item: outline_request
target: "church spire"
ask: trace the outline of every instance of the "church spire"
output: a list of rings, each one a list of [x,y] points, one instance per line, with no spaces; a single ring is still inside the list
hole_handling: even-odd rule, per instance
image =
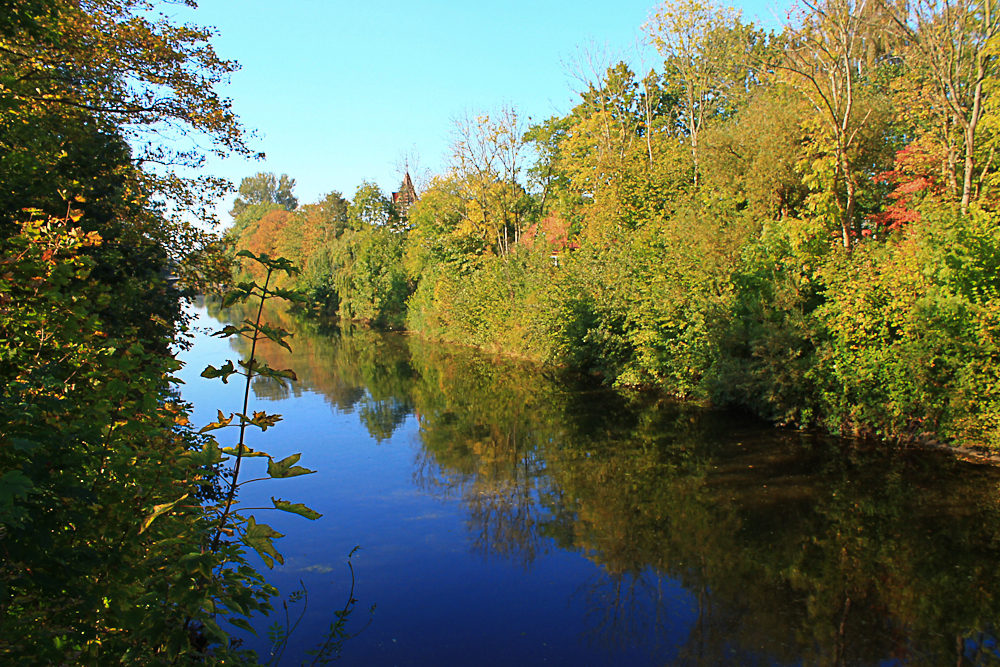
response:
[[[409,208],[418,198],[409,173],[407,165],[404,178],[400,186],[399,192],[392,192],[392,201],[401,219],[405,219]]]

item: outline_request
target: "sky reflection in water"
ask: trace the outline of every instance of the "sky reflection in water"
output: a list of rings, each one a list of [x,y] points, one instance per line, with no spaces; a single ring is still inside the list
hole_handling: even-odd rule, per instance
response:
[[[348,594],[347,554],[356,546],[358,622],[372,603],[379,605],[371,627],[345,647],[344,665],[815,665],[960,664],[995,664],[1000,524],[998,472],[922,452],[893,453],[766,427],[736,416],[673,403],[651,393],[621,394],[552,371],[400,335],[298,320],[283,310],[272,310],[271,321],[295,332],[292,355],[266,344],[261,355],[273,368],[293,367],[301,380],[290,389],[262,381],[253,387],[258,409],[282,413],[285,420],[247,443],[279,457],[302,451],[302,465],[319,471],[311,476],[247,485],[241,499],[248,506],[269,505],[270,496],[305,503],[325,515],[316,522],[277,512],[255,514],[286,535],[277,545],[287,561],[268,576],[286,595],[305,582],[310,607],[283,664],[299,664],[300,651],[314,644]],[[184,397],[195,404],[194,423],[214,421],[216,409],[238,410],[242,389],[197,377],[206,364],[237,358],[229,343],[199,334],[182,376]],[[199,326],[219,328],[218,310],[198,306]]]

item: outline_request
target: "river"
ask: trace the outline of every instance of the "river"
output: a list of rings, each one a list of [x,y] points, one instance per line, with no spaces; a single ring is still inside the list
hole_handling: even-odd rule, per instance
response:
[[[370,626],[345,645],[341,664],[370,666],[511,665],[995,665],[1000,601],[1000,477],[996,469],[957,461],[942,453],[906,450],[770,427],[746,417],[674,402],[652,392],[617,392],[563,372],[424,341],[418,337],[299,319],[273,308],[269,320],[295,332],[292,354],[268,343],[260,354],[271,367],[295,369],[300,380],[287,388],[270,381],[254,384],[251,409],[282,413],[283,422],[247,442],[278,457],[302,452],[300,464],[319,472],[307,476],[249,484],[240,497],[245,506],[269,505],[271,496],[306,504],[325,516],[313,522],[284,512],[254,513],[286,536],[275,543],[286,559],[267,576],[286,595],[305,584],[309,606],[282,664],[299,665],[303,650],[317,642],[348,594],[347,554],[357,545],[354,628],[364,626],[371,604],[378,604]],[[194,423],[207,423],[239,408],[243,389],[198,377],[203,367],[238,358],[232,343],[205,335],[235,315],[198,303],[194,347],[183,354],[183,397],[194,404]],[[247,644],[268,653],[264,632]],[[275,618],[255,622],[262,631]]]

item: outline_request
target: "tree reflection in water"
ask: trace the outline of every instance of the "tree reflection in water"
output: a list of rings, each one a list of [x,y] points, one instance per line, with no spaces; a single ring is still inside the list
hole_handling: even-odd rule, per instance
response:
[[[961,463],[942,455],[770,429],[738,417],[671,402],[650,393],[617,393],[548,369],[353,326],[325,326],[275,310],[271,317],[297,333],[293,358],[266,344],[261,355],[272,367],[294,366],[303,381],[291,389],[255,384],[257,395],[274,398],[305,390],[321,393],[338,410],[357,411],[373,437],[384,442],[413,414],[418,420],[421,446],[413,481],[426,493],[463,504],[473,552],[529,569],[549,549],[582,553],[599,567],[571,601],[587,606],[585,641],[612,652],[641,645],[659,664],[690,665],[806,664],[827,666],[893,664],[993,665],[998,662],[996,624],[1000,610],[1000,497],[997,471]]]

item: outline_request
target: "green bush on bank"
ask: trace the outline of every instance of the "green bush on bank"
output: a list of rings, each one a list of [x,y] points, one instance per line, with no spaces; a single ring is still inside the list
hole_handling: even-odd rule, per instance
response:
[[[953,210],[930,211],[920,223],[886,245],[863,246],[850,256],[836,255],[823,268],[827,300],[816,312],[823,334],[812,376],[817,386],[822,422],[832,429],[871,433],[892,437],[929,433],[951,441],[999,447],[998,355],[1000,239],[996,215],[978,210],[965,217]]]
[[[407,328],[433,338],[479,347],[495,352],[504,352],[536,359],[551,357],[554,342],[550,334],[558,293],[557,272],[546,248],[529,249],[522,247],[505,257],[489,256],[482,258],[476,270],[463,272],[453,265],[441,264],[425,270],[417,282],[418,287],[407,303]]]
[[[0,656],[5,664],[155,665],[194,661],[209,664],[255,664],[255,655],[232,647],[218,623],[227,613],[242,616],[270,609],[268,599],[276,593],[246,562],[239,548],[227,544],[213,552],[209,545],[215,526],[201,504],[214,496],[220,475],[202,450],[203,440],[187,424],[187,407],[177,401],[169,376],[180,364],[160,350],[166,341],[111,337],[98,313],[111,297],[111,290],[91,278],[96,262],[81,251],[100,245],[100,236],[53,221],[27,223],[21,232],[0,241],[4,255],[0,287],[0,407],[6,417],[0,429],[0,624]]]
[[[927,205],[920,220],[879,239],[860,239],[849,252],[838,245],[821,218],[788,218],[761,223],[752,211],[690,198],[634,227],[589,221],[605,231],[562,253],[543,238],[532,245],[516,243],[509,253],[497,254],[463,230],[454,192],[431,193],[413,208],[409,230],[401,232],[382,225],[359,225],[320,245],[307,260],[299,286],[343,317],[395,328],[403,326],[424,336],[595,372],[621,386],[655,386],[677,397],[741,407],[779,423],[822,426],[834,432],[906,438],[926,433],[956,443],[999,445],[996,353],[998,241],[994,214],[977,209],[969,215],[938,205]]]

